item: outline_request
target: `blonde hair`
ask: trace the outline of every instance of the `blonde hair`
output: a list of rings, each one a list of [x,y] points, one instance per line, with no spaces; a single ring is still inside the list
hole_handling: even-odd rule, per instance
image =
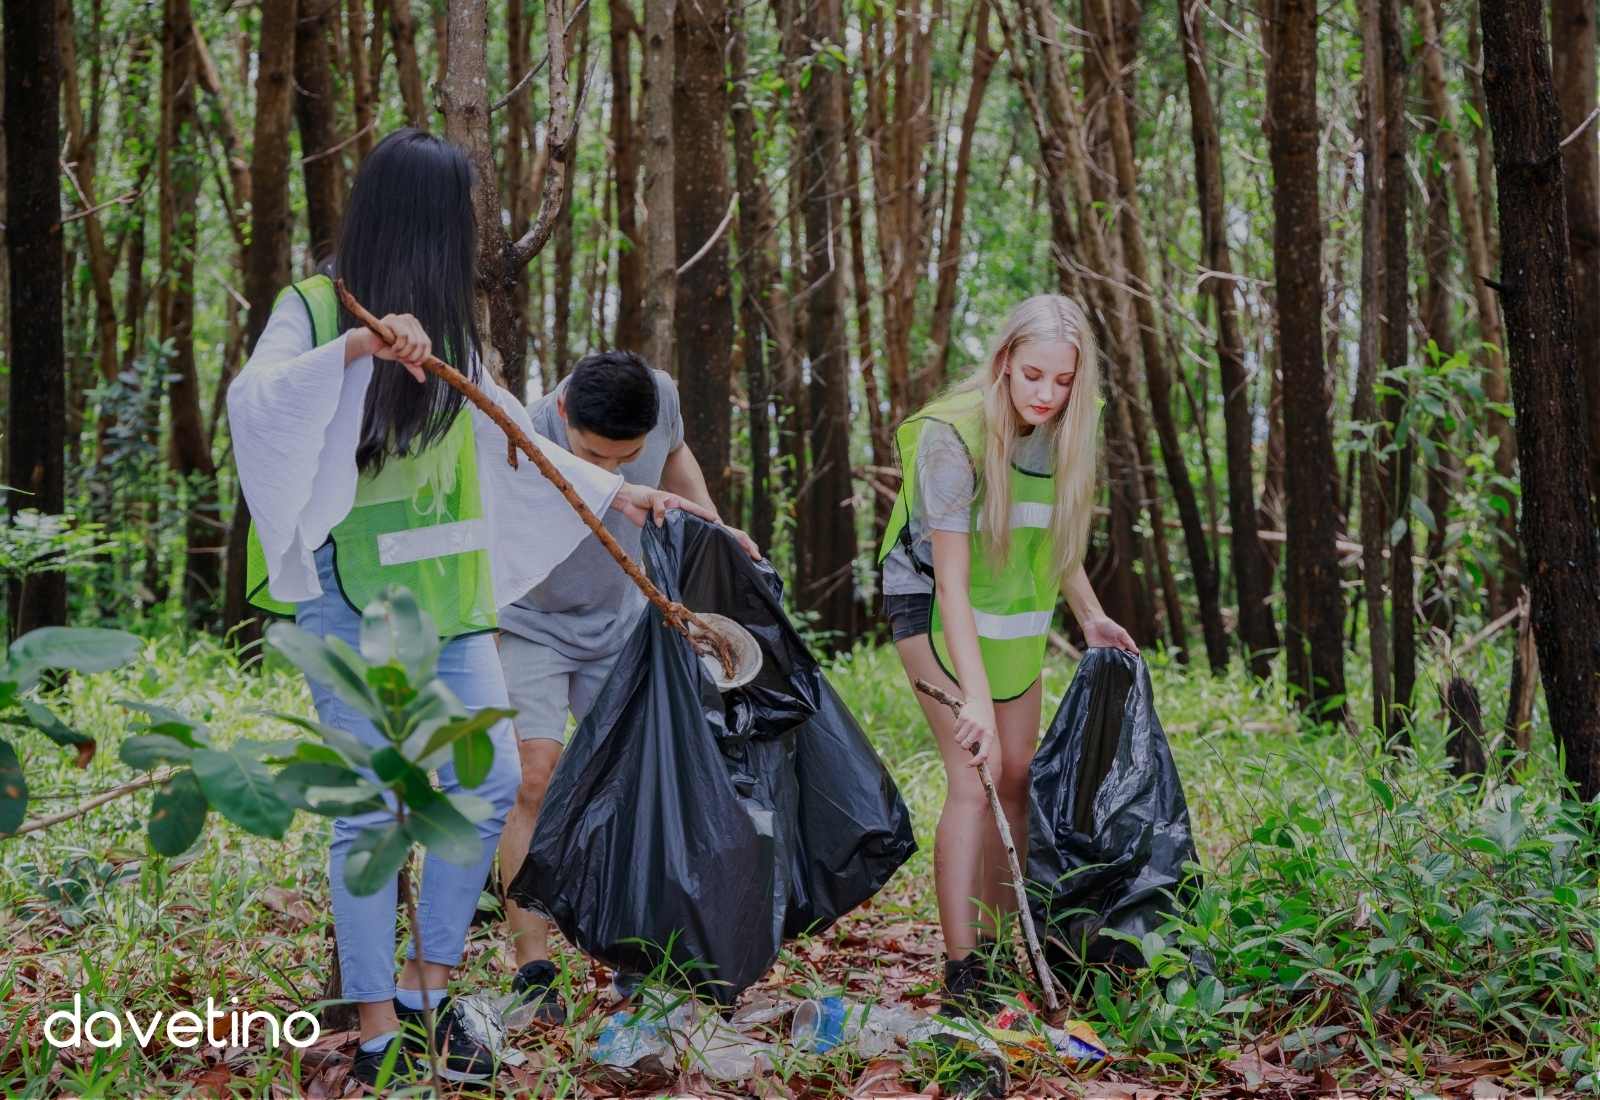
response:
[[[1043,294],[1029,298],[1012,310],[994,343],[985,367],[955,387],[953,392],[980,392],[983,396],[984,440],[978,494],[984,539],[993,567],[1002,568],[1010,549],[1010,473],[1019,435],[1017,415],[1010,394],[1007,376],[1013,351],[1033,342],[1057,341],[1075,346],[1077,353],[1076,374],[1068,403],[1052,421],[1033,430],[1053,432],[1055,495],[1051,524],[1059,580],[1064,585],[1085,557],[1090,523],[1096,466],[1096,439],[1099,410],[1099,358],[1096,338],[1082,306],[1070,296]]]

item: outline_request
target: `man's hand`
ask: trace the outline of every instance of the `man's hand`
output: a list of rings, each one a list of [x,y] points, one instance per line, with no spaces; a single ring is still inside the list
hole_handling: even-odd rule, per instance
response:
[[[763,556],[759,547],[745,531],[724,524],[723,526],[752,560],[761,561]]]
[[[1102,615],[1081,624],[1086,644],[1090,647],[1107,647],[1120,649],[1135,654],[1140,652],[1138,646],[1124,628],[1108,617]]]
[[[664,523],[668,510],[681,509],[714,523],[720,522],[716,513],[683,496],[657,489],[652,489],[626,482],[613,499],[612,508],[621,512],[632,522],[642,527],[648,519],[653,519],[657,527]]]

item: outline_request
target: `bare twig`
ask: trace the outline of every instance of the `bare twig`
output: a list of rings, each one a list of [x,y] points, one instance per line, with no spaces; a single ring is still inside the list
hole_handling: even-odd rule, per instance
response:
[[[986,760],[978,765],[979,778],[985,790],[994,819],[1007,855],[1017,901],[1019,922],[1022,926],[1027,947],[1049,1010],[1053,1013],[1060,1010],[1050,971],[1042,952],[1027,899],[1025,882],[1010,827],[1002,807]],[[914,682],[917,690],[948,707],[959,717],[964,704],[962,700],[918,677]]]
[[[727,209],[723,218],[713,233],[697,252],[676,269],[676,275],[681,277],[705,256],[722,236],[731,222],[737,206],[740,192],[734,190]]]
[[[165,781],[177,772],[178,768],[166,768],[112,788],[71,809],[25,821],[14,833],[0,835],[5,836],[19,836],[38,831],[82,815],[99,806],[155,784]]]
[[[353,133],[343,140],[329,147],[304,156],[299,160],[302,166],[306,164],[341,151],[367,133],[375,129],[377,122],[373,120]]]
[[[628,555],[554,464],[527,436],[513,419],[472,381],[435,356],[429,355],[420,366],[452,387],[483,412],[505,433],[508,441],[508,462],[516,468],[519,448],[560,493],[642,593],[658,608],[666,622],[685,636],[697,650],[716,653],[730,679],[738,665],[730,643],[680,603],[668,600]],[[336,284],[337,293],[349,313],[387,344],[393,343],[393,332],[355,299],[340,279]]]

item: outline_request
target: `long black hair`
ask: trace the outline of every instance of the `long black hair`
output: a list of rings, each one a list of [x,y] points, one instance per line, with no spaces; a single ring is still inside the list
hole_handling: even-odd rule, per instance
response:
[[[373,314],[406,313],[416,316],[431,340],[434,354],[476,380],[480,342],[475,309],[476,224],[472,202],[472,169],[464,151],[438,137],[406,127],[388,135],[363,159],[345,212],[334,268],[357,300]],[[380,361],[368,387],[356,457],[360,471],[375,474],[390,457],[416,453],[441,440],[464,405],[462,396],[431,374],[420,386],[407,371]],[[340,330],[345,331],[358,324],[340,305]]]

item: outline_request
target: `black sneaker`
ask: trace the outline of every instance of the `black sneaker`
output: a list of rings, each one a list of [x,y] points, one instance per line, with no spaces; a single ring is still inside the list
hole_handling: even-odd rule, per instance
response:
[[[938,1015],[948,1018],[984,1018],[994,1010],[995,1002],[987,987],[987,960],[976,951],[960,959],[946,961],[944,968],[944,991]]]
[[[434,1010],[435,1024],[435,1044],[441,1059],[440,1078],[447,1080],[465,1082],[479,1082],[489,1080],[496,1071],[495,1057],[489,1049],[469,1034],[452,1001],[448,997]],[[407,1008],[396,999],[395,1004],[396,1013],[404,1029],[402,1034],[409,1050],[416,1051],[425,1059],[426,1047],[423,1010]]]
[[[369,1089],[376,1089],[379,1073],[392,1048],[401,1043],[400,1036],[395,1036],[381,1049],[374,1051],[363,1050],[358,1047],[350,1075],[352,1079]],[[386,1084],[410,1076],[413,1065],[409,1052],[404,1049],[396,1054]]]
[[[564,1002],[555,988],[558,971],[554,964],[547,960],[536,960],[520,967],[513,979],[512,987],[514,996],[513,1006],[506,1011],[506,1026],[520,1028],[534,1022],[549,1025],[563,1025],[567,1018],[567,1010]]]

